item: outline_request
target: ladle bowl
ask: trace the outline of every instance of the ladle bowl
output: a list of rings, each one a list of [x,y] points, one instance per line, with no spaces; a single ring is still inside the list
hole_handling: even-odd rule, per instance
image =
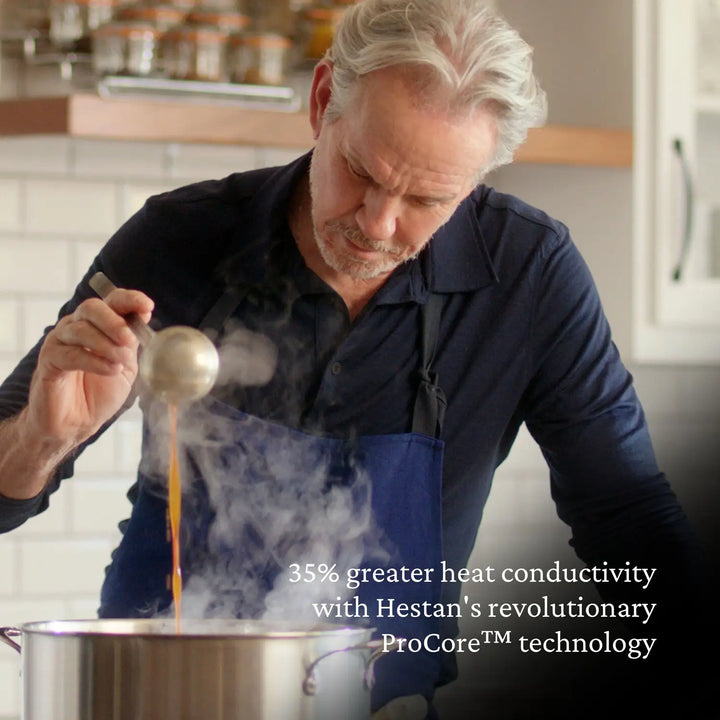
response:
[[[142,345],[139,360],[139,375],[151,393],[167,403],[174,404],[189,402],[202,398],[211,390],[217,378],[219,367],[219,358],[217,350],[209,338],[196,328],[177,324],[154,332],[135,312],[125,316],[125,320]],[[90,277],[89,284],[104,301],[116,287],[101,271]]]

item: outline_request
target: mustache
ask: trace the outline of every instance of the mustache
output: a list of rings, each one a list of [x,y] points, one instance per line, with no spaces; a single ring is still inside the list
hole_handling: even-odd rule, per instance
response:
[[[395,255],[400,254],[401,250],[390,244],[368,238],[356,227],[349,226],[339,222],[332,222],[327,225],[327,229],[332,232],[338,232],[346,238],[363,249]]]

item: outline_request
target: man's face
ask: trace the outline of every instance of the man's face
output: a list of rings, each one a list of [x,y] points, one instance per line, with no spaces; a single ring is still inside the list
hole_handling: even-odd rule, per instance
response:
[[[314,235],[322,260],[333,270],[356,279],[369,279],[384,276],[420,251],[439,227],[446,222],[477,182],[478,172],[491,158],[495,142],[495,124],[488,112],[478,112],[459,121],[449,119],[442,108],[422,108],[416,105],[398,70],[386,68],[363,78],[347,110],[340,119],[330,123],[322,119],[322,102],[313,122],[317,141],[310,172]],[[325,80],[329,84],[330,71],[328,67]]]

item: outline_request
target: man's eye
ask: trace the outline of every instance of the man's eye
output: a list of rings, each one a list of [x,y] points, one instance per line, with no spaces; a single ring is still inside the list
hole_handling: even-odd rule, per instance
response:
[[[365,180],[369,180],[370,176],[365,172],[357,168],[350,163],[348,163],[347,166],[351,174],[360,179]]]
[[[439,206],[443,202],[437,199],[426,197],[415,196],[410,199],[411,203],[417,207],[424,208],[431,208]]]

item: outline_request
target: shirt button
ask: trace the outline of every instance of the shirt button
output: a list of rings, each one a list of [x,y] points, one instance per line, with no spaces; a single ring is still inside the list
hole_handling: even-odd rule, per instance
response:
[[[342,365],[341,363],[336,361],[332,363],[330,370],[333,375],[338,375],[341,373],[342,369]]]

